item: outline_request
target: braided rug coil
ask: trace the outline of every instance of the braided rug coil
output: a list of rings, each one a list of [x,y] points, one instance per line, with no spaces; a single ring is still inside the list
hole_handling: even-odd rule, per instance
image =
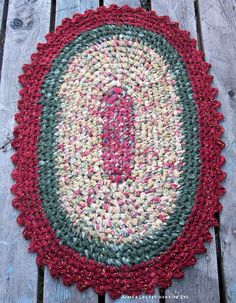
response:
[[[155,287],[169,287],[172,278],[184,278],[183,268],[196,262],[194,255],[205,252],[204,241],[211,241],[209,227],[218,225],[214,215],[222,209],[219,198],[225,191],[220,184],[226,174],[220,170],[225,160],[220,154],[224,144],[220,139],[224,129],[219,124],[223,117],[217,110],[221,104],[215,100],[217,89],[210,87],[213,77],[207,74],[211,65],[203,61],[204,54],[196,48],[196,41],[190,38],[188,32],[179,29],[178,23],[173,22],[166,16],[157,16],[155,12],[112,5],[74,15],[72,19],[64,19],[54,32],[46,35],[46,43],[37,44],[37,53],[32,55],[31,63],[23,66],[23,74],[18,78],[21,84],[19,110],[15,117],[17,123],[12,144],[16,151],[12,158],[15,168],[12,175],[16,182],[12,189],[15,195],[13,206],[20,210],[17,222],[24,227],[23,236],[30,241],[29,250],[38,254],[36,259],[38,266],[48,266],[52,277],[60,278],[67,287],[75,283],[81,291],[91,286],[99,295],[107,291],[114,299],[124,294],[128,295],[153,294]]]

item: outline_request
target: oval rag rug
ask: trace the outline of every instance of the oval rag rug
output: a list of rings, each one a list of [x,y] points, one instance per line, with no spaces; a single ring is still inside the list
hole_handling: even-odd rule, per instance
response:
[[[30,241],[29,250],[36,253],[38,266],[48,266],[52,277],[61,278],[64,284],[69,286],[75,283],[80,291],[90,286],[100,295],[106,291],[114,298],[124,295],[154,294],[154,287],[169,287],[172,278],[183,278],[183,267],[195,264],[195,254],[206,252],[203,242],[212,239],[208,227],[218,225],[214,216],[222,207],[218,200],[225,190],[219,185],[225,175],[220,169],[225,160],[220,154],[224,144],[220,139],[223,130],[219,123],[223,115],[216,110],[221,105],[215,98],[217,90],[211,87],[213,77],[208,75],[209,65],[203,61],[204,54],[196,48],[196,41],[190,38],[188,32],[179,29],[178,23],[173,22],[166,16],[157,16],[155,12],[112,5],[107,8],[103,7],[74,15],[72,19],[64,19],[54,32],[46,35],[47,42],[38,44],[37,53],[32,55],[32,63],[23,66],[23,74],[18,78],[23,87],[20,92],[19,111],[14,117],[17,123],[12,144],[16,151],[12,159],[16,167],[12,175],[16,182],[12,189],[15,195],[13,204],[20,212],[17,222],[24,227],[24,237]]]

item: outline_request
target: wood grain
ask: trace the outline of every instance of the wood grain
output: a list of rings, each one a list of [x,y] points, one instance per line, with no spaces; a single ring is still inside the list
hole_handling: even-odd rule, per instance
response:
[[[56,13],[56,25],[60,24],[62,19],[66,17],[70,17],[74,14],[79,12],[82,13],[89,9],[97,8],[99,5],[99,0],[91,0],[87,1],[81,0],[69,0],[71,1],[65,0],[59,0],[58,2],[57,0]]]
[[[179,1],[171,0],[153,0],[151,3],[151,8],[156,11],[158,15],[167,15],[173,20],[171,21],[176,21],[180,23],[181,30],[182,29],[187,30],[191,33],[191,37],[193,38],[197,38],[194,7],[194,1],[190,0],[183,0]]]
[[[87,303],[98,303],[98,296],[92,289],[88,289],[82,292],[82,293],[77,289],[75,285],[74,285],[70,287],[66,287],[63,285],[61,280],[56,280],[51,277],[49,272],[47,268],[45,269],[44,288],[44,297],[43,302],[46,303],[76,303],[80,302]]]
[[[129,5],[131,7],[140,7],[140,1],[138,0],[114,0],[116,1],[108,0],[104,0],[104,5],[108,6],[112,4],[117,4],[119,6],[125,5]]]
[[[98,303],[98,296],[91,288],[81,293],[76,287],[75,285],[71,287],[65,287],[60,280],[56,280],[51,277],[47,268],[44,276],[44,292],[43,299],[44,303],[75,303],[79,302],[90,303]],[[62,19],[68,17],[72,17],[76,13],[80,12],[81,13],[88,9],[95,8],[99,6],[99,1],[97,0],[84,1],[78,0],[69,1],[65,0],[58,0],[56,8],[56,25],[60,24]]]
[[[173,279],[173,284],[165,291],[166,299],[166,303],[178,303],[186,301],[189,303],[212,302],[216,303],[220,302],[219,291],[219,287],[217,267],[217,260],[216,251],[215,234],[213,229],[210,230],[213,236],[213,240],[208,246],[208,254],[206,255],[198,256],[198,263],[193,267],[187,268],[184,270],[185,274],[185,278],[179,281]],[[194,1],[190,0],[174,1],[176,0],[152,0],[152,9],[156,11],[160,15],[166,15],[170,16],[171,20],[180,22],[180,28],[187,30],[191,33],[191,37],[197,38],[196,23],[194,5]]]
[[[236,152],[235,154],[236,142],[236,73],[236,0],[201,1],[199,3],[199,7],[201,19],[203,45],[206,56],[206,60],[212,64],[211,72],[214,76],[214,80],[213,85],[219,89],[218,99],[222,104],[221,110],[225,117],[222,125],[225,130],[223,140],[227,146],[222,153],[226,159],[226,163],[222,169],[227,173],[227,177],[224,183],[227,192],[221,200],[224,208],[220,216],[220,234],[222,254],[223,269],[226,289],[226,299],[227,303],[236,303],[236,223],[235,219],[236,209],[236,197],[235,193],[236,185]]]
[[[32,303],[37,302],[37,267],[35,261],[35,255],[27,252],[28,242],[24,240],[21,233],[22,231],[16,222],[16,217],[20,213],[11,206],[12,195],[10,193],[10,188],[13,183],[11,176],[11,172],[13,168],[10,158],[13,153],[9,143],[14,125],[13,115],[17,110],[18,91],[20,87],[17,79],[18,75],[22,73],[21,66],[30,61],[30,56],[36,49],[37,42],[44,40],[44,34],[48,31],[49,25],[50,5],[50,1],[43,1],[43,6],[40,1],[31,3],[27,1],[11,0],[9,4],[2,72],[2,77],[0,91],[0,113],[1,117],[0,124],[0,180],[0,212],[1,216],[0,233],[0,252],[1,256],[0,269],[0,302],[9,303],[23,302]],[[18,23],[18,29],[15,28]]]

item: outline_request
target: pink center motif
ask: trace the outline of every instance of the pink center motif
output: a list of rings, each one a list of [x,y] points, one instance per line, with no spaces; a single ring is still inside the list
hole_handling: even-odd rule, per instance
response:
[[[135,147],[134,146],[135,142],[134,125],[133,102],[132,98],[128,95],[125,92],[121,87],[113,87],[102,99],[100,113],[103,120],[103,127],[101,136],[102,140],[102,158],[104,162],[104,171],[112,182],[120,183],[131,177],[132,165],[132,160],[134,156]]]

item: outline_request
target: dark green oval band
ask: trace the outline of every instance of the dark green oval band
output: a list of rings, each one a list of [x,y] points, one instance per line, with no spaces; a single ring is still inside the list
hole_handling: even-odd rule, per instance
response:
[[[40,141],[38,145],[39,175],[39,188],[43,207],[51,226],[62,243],[72,248],[83,256],[104,264],[119,266],[123,264],[129,265],[139,263],[155,257],[166,250],[176,239],[180,235],[193,206],[198,180],[200,165],[198,131],[197,112],[189,79],[188,74],[180,56],[164,37],[143,29],[126,25],[119,26],[115,25],[107,25],[88,31],[84,32],[65,47],[54,61],[51,69],[45,78],[41,91],[43,95],[39,101],[43,106],[41,118]],[[60,86],[63,82],[63,77],[67,70],[69,61],[75,55],[82,52],[94,44],[111,39],[115,36],[119,38],[120,34],[124,38],[133,41],[137,40],[151,48],[159,54],[168,66],[168,70],[175,80],[175,94],[179,96],[183,111],[181,119],[185,145],[184,160],[185,164],[180,180],[180,192],[176,202],[176,206],[169,220],[163,224],[162,229],[154,233],[149,234],[140,242],[120,244],[102,242],[96,237],[91,238],[87,233],[73,225],[62,206],[58,192],[58,180],[55,175],[57,168],[55,157],[57,142],[55,127],[58,123],[56,114],[60,109],[61,101],[57,94]]]

